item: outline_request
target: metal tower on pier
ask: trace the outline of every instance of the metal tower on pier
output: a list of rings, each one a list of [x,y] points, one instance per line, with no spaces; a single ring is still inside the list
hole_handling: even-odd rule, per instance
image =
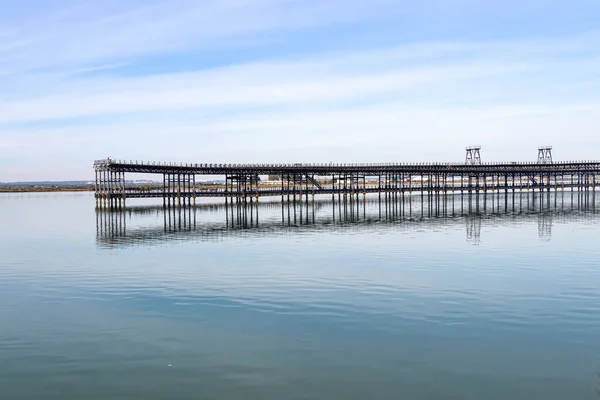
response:
[[[552,146],[540,146],[538,149],[538,163],[543,163],[545,164],[552,163]]]
[[[475,145],[477,146],[470,146],[466,147],[466,156],[465,163],[468,165],[481,165],[481,159],[480,152],[481,146],[479,145]]]

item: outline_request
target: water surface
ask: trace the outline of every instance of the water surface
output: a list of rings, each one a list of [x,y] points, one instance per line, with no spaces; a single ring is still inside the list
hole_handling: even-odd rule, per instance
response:
[[[142,203],[132,204],[126,212],[95,212],[92,194],[80,193],[0,195],[0,386],[3,399],[411,399],[596,399],[600,366],[600,235],[598,195],[568,192],[564,193],[474,196],[346,199],[317,198],[314,202],[281,203],[278,199],[252,204],[200,204],[197,208],[168,210]]]

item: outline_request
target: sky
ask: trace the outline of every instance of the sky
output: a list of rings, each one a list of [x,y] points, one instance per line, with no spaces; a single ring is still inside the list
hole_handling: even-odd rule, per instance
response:
[[[600,159],[600,1],[558,1],[388,0],[351,1],[343,0],[105,0],[0,0],[0,181],[66,180],[89,179],[93,176],[92,161],[110,156],[114,159],[197,162],[372,162],[463,161],[466,145],[481,145],[483,161],[536,160],[539,145],[553,145],[554,160]]]

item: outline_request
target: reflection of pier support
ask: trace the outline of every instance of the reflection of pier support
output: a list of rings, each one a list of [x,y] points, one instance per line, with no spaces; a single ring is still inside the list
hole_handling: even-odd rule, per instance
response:
[[[551,212],[542,212],[539,214],[538,225],[538,236],[541,241],[550,241],[552,234],[552,228],[553,218]]]
[[[195,207],[167,207],[164,211],[164,232],[170,232],[191,231],[196,229],[196,215],[197,211]]]
[[[526,192],[521,194],[479,194],[451,196],[447,195],[405,196],[391,197],[387,200],[376,195],[366,197],[336,196],[332,202],[327,195],[312,201],[291,201],[259,202],[255,199],[227,198],[223,204],[202,204],[195,207],[131,207],[126,210],[97,210],[97,239],[104,244],[117,245],[127,242],[141,242],[167,240],[189,237],[203,240],[255,229],[257,234],[277,234],[285,231],[303,228],[330,229],[369,229],[378,225],[390,229],[422,229],[417,226],[428,226],[439,227],[448,224],[463,224],[468,242],[474,244],[480,243],[482,226],[492,219],[528,221],[533,231],[537,228],[540,240],[550,240],[553,222],[568,219],[589,219],[597,215],[596,198],[593,193],[538,193]],[[155,228],[125,223],[136,215],[147,213],[157,214],[164,223]],[[202,218],[202,213],[207,211],[225,213],[222,219]]]
[[[123,212],[119,211],[99,210],[96,211],[96,223],[97,235],[110,239],[112,239],[125,236],[127,231],[126,221],[127,215]]]
[[[250,197],[248,199],[238,198],[225,199],[225,213],[226,227],[229,229],[240,229],[257,228],[259,225],[258,209],[259,205],[258,199]]]
[[[481,239],[481,216],[477,215],[470,215],[465,219],[466,225],[466,238],[467,242],[474,244],[479,244]]]

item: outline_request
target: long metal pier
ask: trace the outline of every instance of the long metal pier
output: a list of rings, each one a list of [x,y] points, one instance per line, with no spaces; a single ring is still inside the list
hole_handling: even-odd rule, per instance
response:
[[[376,193],[382,196],[470,193],[502,193],[530,191],[595,191],[600,185],[600,161],[579,161],[553,162],[549,151],[550,147],[540,147],[538,162],[504,162],[482,163],[479,154],[479,147],[467,147],[467,157],[465,163],[410,163],[316,164],[304,163],[282,164],[239,164],[169,163],[104,159],[94,161],[96,206],[102,209],[123,209],[128,198],[162,198],[164,207],[192,206],[198,197],[221,197],[245,201],[263,196],[278,196],[294,201],[316,195],[347,196],[356,196]],[[126,184],[126,173],[160,175],[163,183],[147,187]],[[197,176],[212,176],[224,178],[225,184],[208,186],[197,183]],[[266,182],[261,178],[266,176],[275,178]]]

